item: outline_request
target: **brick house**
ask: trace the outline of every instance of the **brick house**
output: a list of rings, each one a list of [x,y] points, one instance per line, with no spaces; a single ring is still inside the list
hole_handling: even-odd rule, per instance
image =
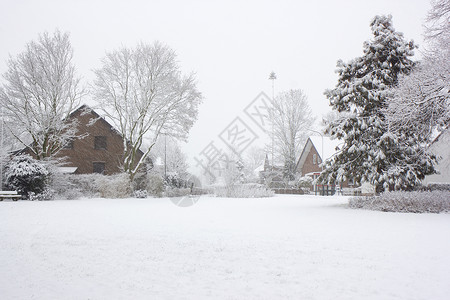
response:
[[[305,145],[297,163],[296,172],[301,176],[311,176],[314,180],[319,177],[322,171],[321,162],[322,164],[323,159],[327,160],[336,154],[336,149],[341,141],[336,140],[332,140],[328,137],[310,136]],[[312,189],[315,193],[326,194],[331,192],[332,194],[335,192],[336,186],[326,185],[322,185],[314,183]],[[353,182],[347,181],[340,183],[340,188],[345,188],[354,187]]]
[[[87,106],[83,105],[71,114],[69,118],[76,118],[78,121],[78,130],[77,135],[84,137],[79,139],[75,139],[66,145],[55,157],[65,158],[65,165],[64,169],[71,173],[80,174],[100,173],[107,175],[121,172],[121,165],[124,151],[123,142],[123,137],[105,119],[101,117],[93,110]],[[143,155],[142,151],[138,151],[138,160]]]

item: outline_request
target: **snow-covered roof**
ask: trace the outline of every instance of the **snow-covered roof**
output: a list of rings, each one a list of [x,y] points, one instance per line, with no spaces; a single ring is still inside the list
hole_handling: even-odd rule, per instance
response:
[[[264,171],[264,163],[262,164],[255,169],[254,169],[253,173],[257,175],[260,173],[258,172]]]
[[[65,174],[72,174],[79,168],[77,167],[57,167],[58,172]]]
[[[314,136],[310,136],[309,138],[313,144],[319,154],[324,162],[337,153],[336,147],[343,143],[344,142],[337,139],[332,139],[328,137]],[[322,155],[322,140],[323,142],[323,158]]]

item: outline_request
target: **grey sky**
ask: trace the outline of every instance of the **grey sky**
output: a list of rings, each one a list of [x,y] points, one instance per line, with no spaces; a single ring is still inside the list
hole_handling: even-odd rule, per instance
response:
[[[8,54],[15,55],[24,49],[25,44],[44,31],[53,32],[56,28],[70,32],[74,53],[74,61],[80,74],[87,80],[92,78],[91,70],[99,65],[100,59],[105,52],[123,45],[132,46],[141,41],[150,43],[158,39],[176,50],[182,68],[187,72],[197,72],[198,86],[204,97],[198,121],[191,131],[189,143],[184,147],[191,157],[197,154],[211,141],[262,91],[271,96],[271,83],[268,79],[270,71],[275,71],[278,77],[275,83],[275,91],[302,88],[306,93],[314,113],[319,117],[330,109],[323,92],[326,88],[332,88],[336,83],[335,66],[338,59],[348,60],[362,54],[362,43],[370,37],[369,21],[377,14],[392,14],[395,28],[404,33],[407,39],[413,39],[422,46],[422,24],[430,5],[429,0],[389,0],[367,1],[362,0],[284,1],[113,1],[83,0],[72,1],[44,0],[38,1],[2,0],[0,12],[0,72],[5,73]]]

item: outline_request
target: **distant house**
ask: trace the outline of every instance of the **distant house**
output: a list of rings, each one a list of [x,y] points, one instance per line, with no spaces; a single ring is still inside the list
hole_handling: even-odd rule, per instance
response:
[[[70,118],[77,118],[79,123],[77,135],[86,137],[79,139],[75,139],[59,152],[57,156],[66,158],[67,166],[75,168],[74,174],[80,174],[99,173],[108,175],[120,172],[124,153],[124,143],[123,138],[117,130],[103,118],[99,116],[96,112],[87,106],[83,105],[71,114]],[[142,150],[137,152],[137,159],[141,158],[143,154]]]
[[[337,152],[336,148],[342,143],[338,140],[333,140],[328,137],[314,136],[310,136],[305,145],[297,163],[296,172],[301,176],[307,176],[311,177],[315,180],[319,177],[322,171],[322,167],[321,164],[323,160],[327,160],[333,157]],[[315,183],[312,188],[315,193],[325,194],[327,190],[332,190],[328,192],[335,193],[335,186],[325,186]],[[341,188],[346,188],[354,186],[353,182],[344,181],[340,185]]]
[[[447,129],[439,134],[434,140],[430,146],[429,150],[438,157],[438,163],[436,166],[437,174],[430,175],[426,176],[424,180],[424,184],[437,183],[450,183],[450,129]]]
[[[283,176],[284,167],[271,164],[269,160],[267,153],[265,159],[265,160],[263,165],[257,168],[257,170],[259,174],[259,179],[261,184],[268,184],[269,187],[274,188],[281,188],[285,186],[285,182]]]
[[[121,165],[123,161],[124,150],[123,143],[123,138],[117,130],[103,118],[99,116],[96,112],[84,104],[70,115],[70,119],[76,118],[78,120],[77,135],[83,138],[75,139],[70,142],[56,154],[55,158],[64,158],[65,165],[60,170],[66,173],[85,174],[98,173],[108,175],[121,172]],[[140,150],[137,154],[139,160],[143,154]]]

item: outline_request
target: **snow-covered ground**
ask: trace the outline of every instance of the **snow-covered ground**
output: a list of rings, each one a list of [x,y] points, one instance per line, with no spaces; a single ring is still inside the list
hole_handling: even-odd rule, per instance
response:
[[[345,207],[346,197],[286,196],[261,199],[229,199],[202,197],[196,205],[187,208],[177,207],[167,199],[94,199],[34,202],[28,201],[0,202],[0,299],[7,299],[450,299],[450,214],[406,214],[353,210]]]

